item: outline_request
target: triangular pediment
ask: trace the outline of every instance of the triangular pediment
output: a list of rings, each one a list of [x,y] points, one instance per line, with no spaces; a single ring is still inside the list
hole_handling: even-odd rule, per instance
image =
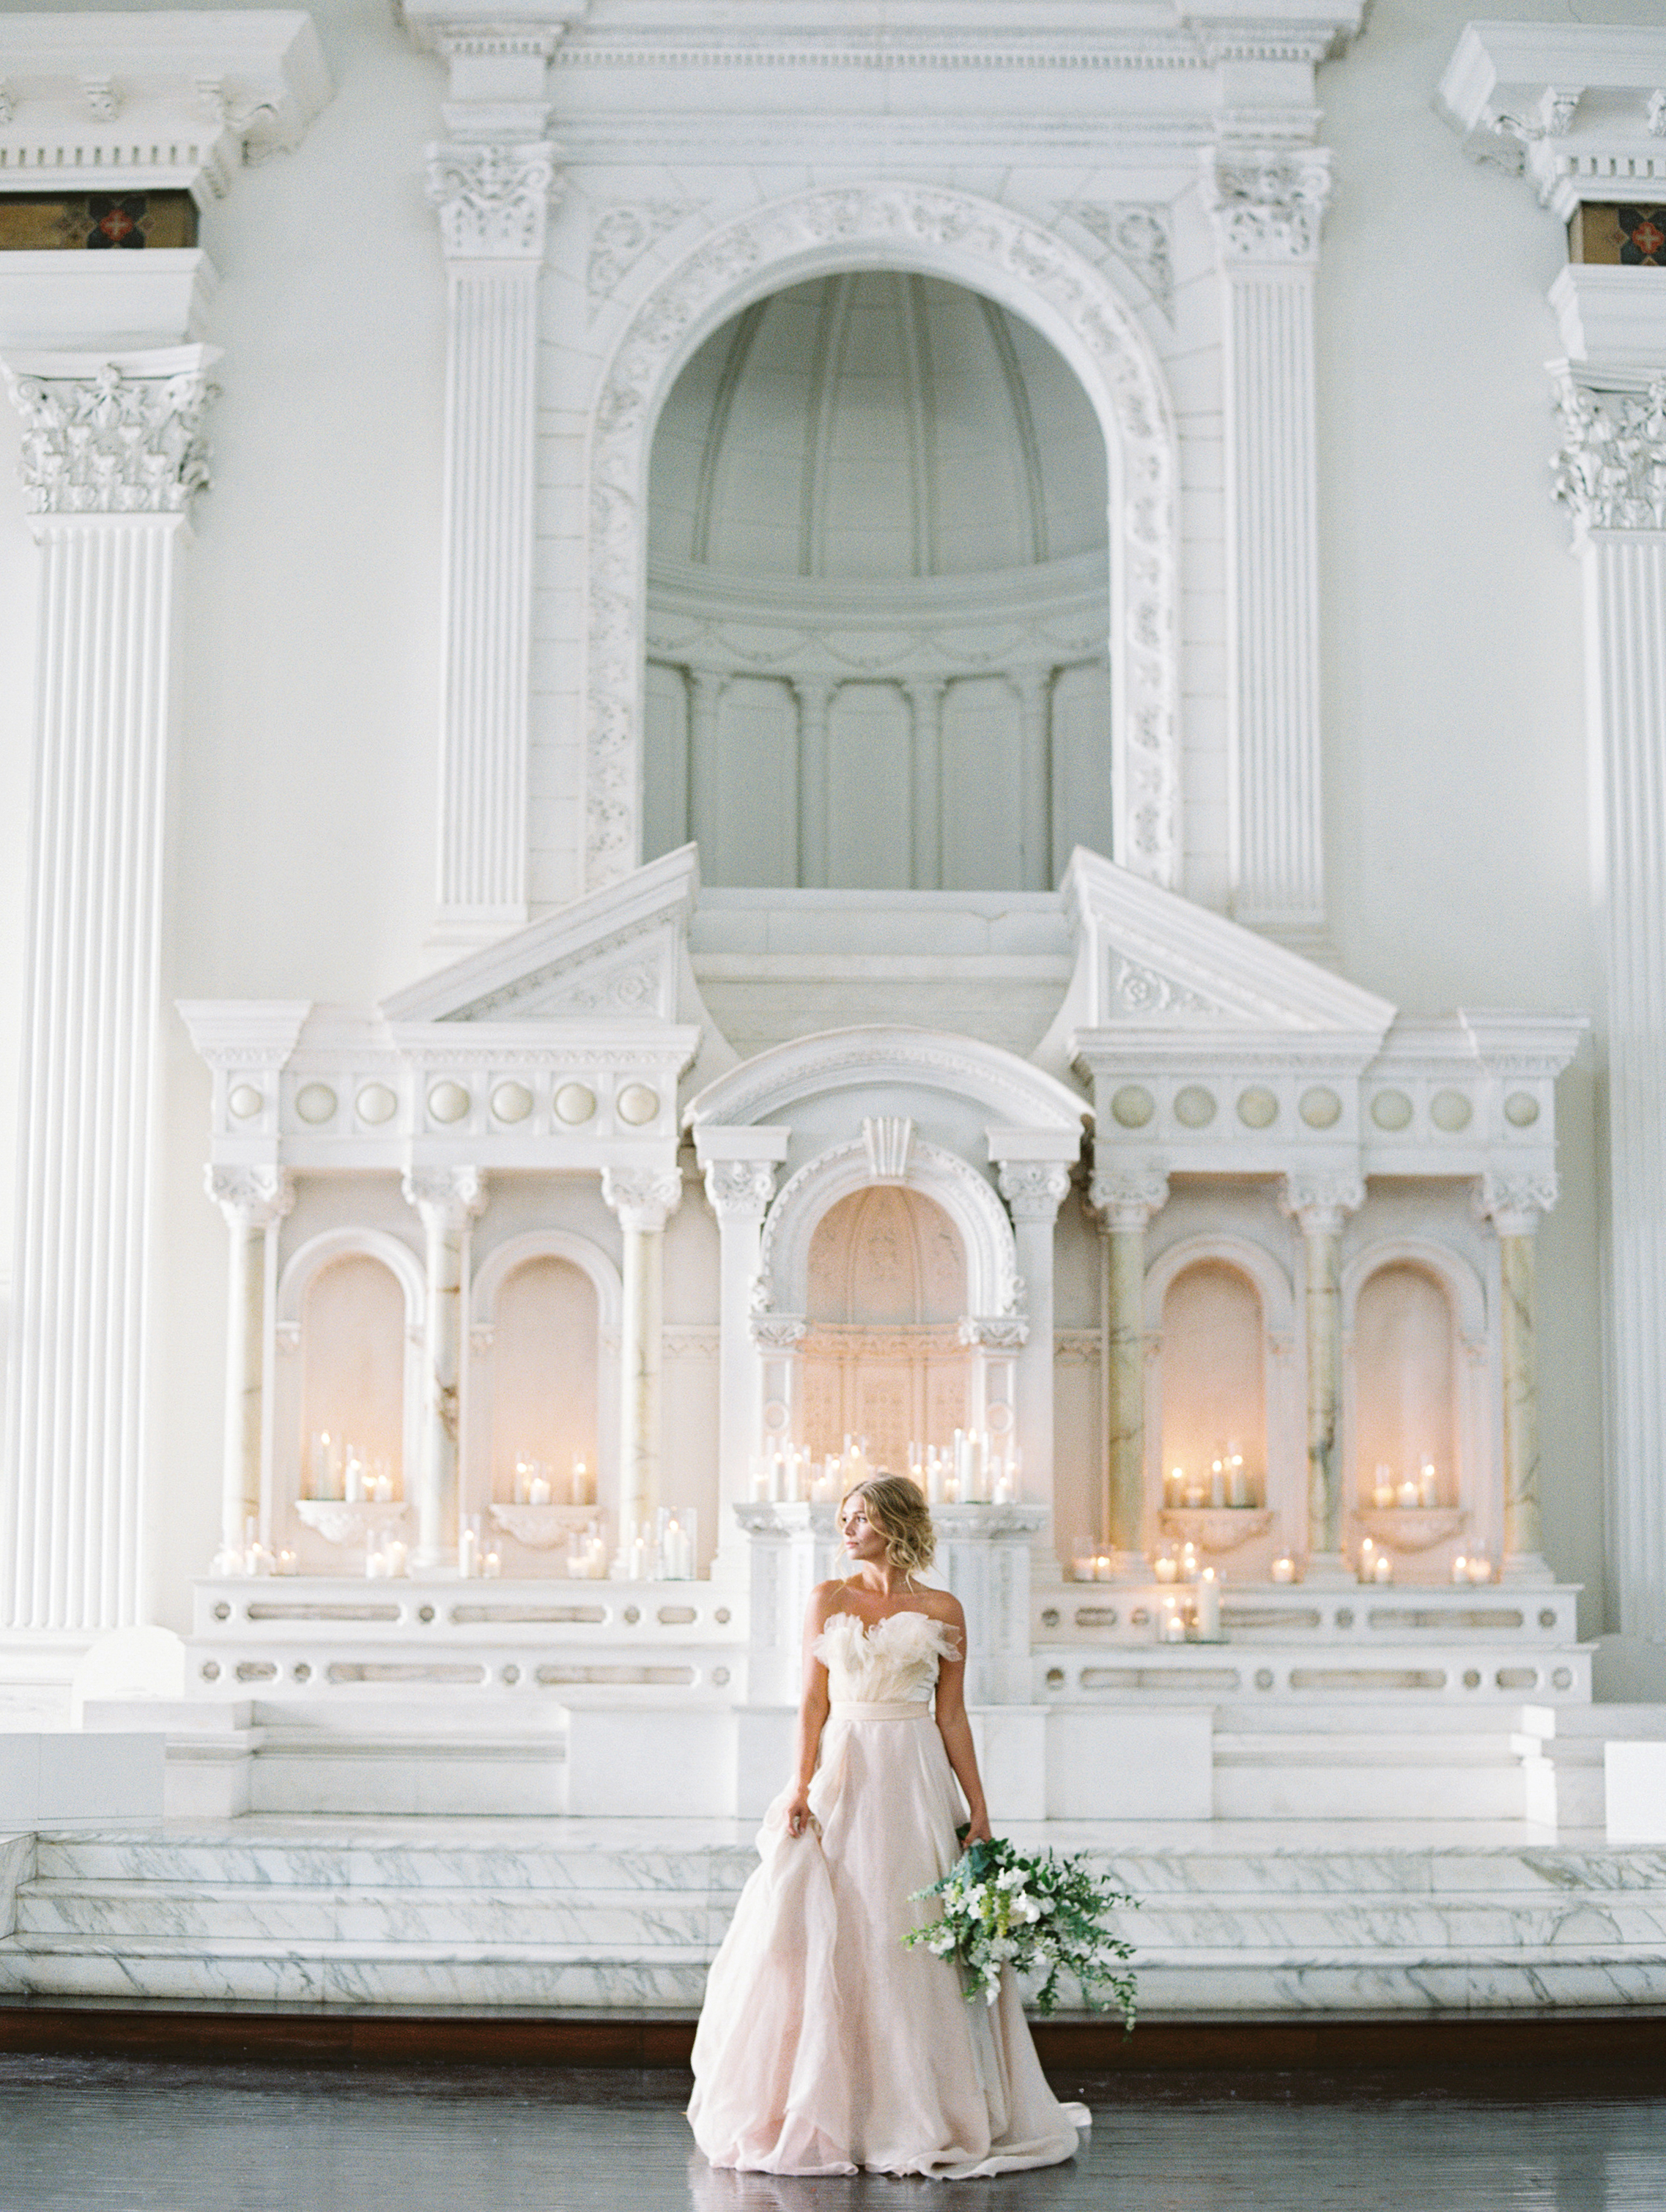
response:
[[[1395,1016],[1394,1006],[1300,955],[1166,890],[1080,847],[1066,871],[1062,892],[1077,943],[1076,969],[1061,1013],[1037,1059],[1075,1058],[1071,1039],[1097,1031],[1199,1038],[1266,1033],[1380,1041]]]
[[[691,844],[444,969],[384,1001],[383,1012],[394,1022],[458,1022],[608,1018],[678,1020],[685,980],[687,925],[699,887],[697,849]]]

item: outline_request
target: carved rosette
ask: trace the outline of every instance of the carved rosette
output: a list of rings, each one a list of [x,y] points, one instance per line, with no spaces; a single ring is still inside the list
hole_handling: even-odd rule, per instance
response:
[[[445,1234],[455,1236],[483,1211],[488,1200],[487,1179],[483,1170],[471,1167],[414,1167],[404,1171],[401,1186],[407,1202],[416,1208],[427,1227],[436,1227]]]
[[[1592,530],[1666,530],[1666,374],[1656,377],[1644,392],[1629,393],[1595,388],[1565,369],[1557,381],[1556,401],[1566,441],[1554,464],[1554,495],[1572,513],[1577,537]]]
[[[264,1231],[288,1215],[294,1206],[295,1194],[293,1177],[285,1169],[265,1165],[228,1167],[210,1165],[205,1170],[204,1184],[207,1195],[219,1206],[228,1228],[236,1231]]]
[[[216,389],[207,380],[208,349],[197,349],[204,356],[196,366],[164,375],[144,375],[106,360],[85,377],[40,376],[6,370],[11,398],[23,420],[20,472],[29,512],[53,515],[182,514],[210,481],[202,417]]]
[[[1015,1221],[1053,1222],[1070,1187],[1070,1170],[1065,1164],[1042,1162],[1003,1162],[999,1169],[999,1188]]]
[[[755,1160],[713,1160],[707,1164],[704,1175],[706,1194],[714,1212],[721,1218],[762,1222],[774,1195],[776,1167],[773,1162]]]
[[[682,1179],[679,1169],[617,1168],[609,1166],[602,1171],[602,1194],[605,1201],[619,1219],[622,1228],[629,1232],[654,1234],[662,1231],[671,1213],[676,1210],[682,1196]]]
[[[1333,157],[1328,149],[1209,149],[1205,156],[1204,191],[1224,261],[1291,265],[1313,263],[1317,258],[1323,215],[1333,188]]]
[[[1344,1170],[1290,1175],[1285,1178],[1280,1200],[1282,1211],[1298,1222],[1304,1236],[1339,1236],[1345,1218],[1363,1206],[1365,1194],[1364,1181],[1357,1172]]]
[[[1148,1166],[1116,1166],[1096,1170],[1090,1181],[1089,1204],[1112,1232],[1144,1233],[1152,1215],[1165,1205],[1170,1193],[1167,1177],[1158,1168]]]
[[[1499,1237],[1533,1237],[1542,1215],[1554,1209],[1560,1194],[1559,1179],[1553,1170],[1504,1174],[1484,1173],[1474,1190],[1473,1203],[1476,1218],[1490,1222]]]
[[[543,141],[526,143],[435,144],[427,150],[426,197],[439,212],[445,255],[450,260],[542,260],[548,208],[560,191],[554,146]]]

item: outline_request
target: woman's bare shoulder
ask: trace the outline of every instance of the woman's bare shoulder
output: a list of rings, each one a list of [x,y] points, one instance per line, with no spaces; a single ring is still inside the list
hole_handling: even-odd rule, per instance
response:
[[[921,1607],[930,1617],[964,1631],[965,1618],[962,1602],[951,1591],[933,1588],[922,1588],[919,1592]]]
[[[812,1592],[806,1612],[806,1623],[818,1631],[836,1613],[849,1609],[842,1602],[848,1587],[845,1581],[836,1577],[817,1585]]]

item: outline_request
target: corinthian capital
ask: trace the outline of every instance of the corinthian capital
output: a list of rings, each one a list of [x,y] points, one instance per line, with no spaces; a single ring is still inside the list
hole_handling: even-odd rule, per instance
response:
[[[999,1166],[999,1189],[1015,1221],[1053,1222],[1070,1187],[1071,1175],[1068,1166],[1060,1163],[1004,1161]]]
[[[605,1167],[602,1175],[602,1194],[605,1201],[617,1217],[623,1230],[642,1233],[656,1233],[664,1230],[670,1214],[676,1210],[682,1195],[681,1171],[674,1165],[667,1169]]]
[[[204,1186],[208,1196],[218,1206],[228,1227],[235,1231],[264,1230],[289,1213],[295,1201],[293,1179],[287,1170],[272,1165],[219,1166],[211,1164],[205,1170]]]
[[[1168,1201],[1169,1187],[1166,1176],[1154,1166],[1134,1164],[1096,1168],[1089,1186],[1089,1204],[1111,1231],[1118,1232],[1144,1232],[1152,1217]]]
[[[1503,1174],[1484,1173],[1474,1189],[1473,1203],[1477,1218],[1490,1222],[1499,1237],[1535,1235],[1541,1217],[1554,1208],[1559,1195],[1559,1181],[1554,1170]]]
[[[1666,531],[1666,374],[1657,376],[1642,390],[1629,392],[1595,388],[1566,368],[1558,376],[1555,398],[1566,439],[1554,463],[1554,496],[1571,509],[1578,538],[1590,529]]]
[[[1286,1176],[1280,1200],[1283,1212],[1297,1220],[1304,1236],[1340,1234],[1345,1218],[1362,1206],[1365,1194],[1364,1182],[1356,1171],[1340,1171],[1295,1174]]]
[[[711,1160],[705,1166],[704,1181],[708,1201],[720,1218],[761,1222],[774,1196],[776,1170],[775,1163],[765,1160]]]
[[[1223,258],[1227,261],[1289,264],[1310,263],[1317,258],[1323,214],[1333,188],[1332,155],[1324,148],[1286,149],[1218,147],[1206,150],[1203,189]]]
[[[30,512],[48,514],[163,514],[185,513],[193,495],[210,483],[202,418],[215,390],[206,374],[218,349],[193,345],[87,362],[85,374],[66,373],[72,356],[15,356],[3,365],[10,396],[23,421],[20,470]]]
[[[437,1227],[447,1234],[458,1234],[485,1209],[488,1195],[485,1172],[476,1167],[427,1166],[407,1169],[402,1179],[403,1195],[420,1213],[426,1227]]]
[[[554,147],[544,141],[526,143],[435,144],[427,150],[426,196],[439,212],[445,253],[448,259],[514,259],[539,261],[543,255],[548,205],[559,191]]]

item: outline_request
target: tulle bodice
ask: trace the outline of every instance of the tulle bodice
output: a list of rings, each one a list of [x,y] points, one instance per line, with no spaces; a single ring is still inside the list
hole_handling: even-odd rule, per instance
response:
[[[960,1657],[958,1638],[945,1625],[920,1612],[908,1611],[893,1614],[867,1627],[853,1613],[836,1612],[812,1647],[813,1654],[828,1668],[830,1694],[833,1700],[872,1703],[923,1701],[930,1697],[942,1660]]]

